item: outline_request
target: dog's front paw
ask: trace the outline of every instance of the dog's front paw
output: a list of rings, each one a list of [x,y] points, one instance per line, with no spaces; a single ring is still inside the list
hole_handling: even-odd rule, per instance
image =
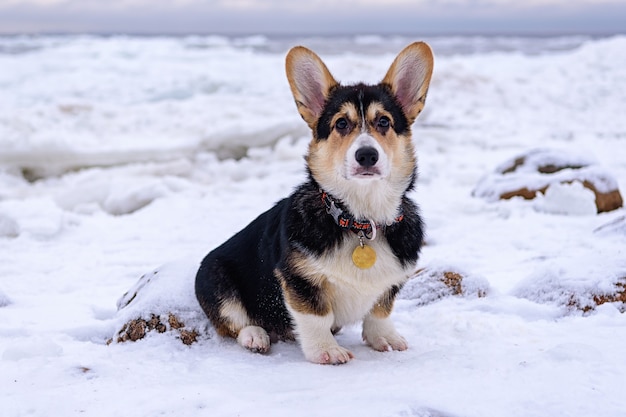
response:
[[[261,353],[267,353],[270,348],[270,338],[266,331],[262,328],[257,326],[247,326],[240,330],[237,340],[240,345],[254,352]]]
[[[408,349],[408,345],[406,341],[402,336],[397,333],[384,336],[378,336],[370,338],[364,336],[364,340],[374,349],[382,352],[395,350],[399,351],[403,351]]]
[[[348,350],[336,344],[335,345],[325,346],[318,346],[317,348],[305,353],[305,357],[311,362],[321,364],[330,364],[337,365],[346,363],[354,358],[353,354]]]
[[[364,341],[374,349],[381,352],[394,350],[403,351],[407,349],[408,345],[405,339],[396,331],[394,326],[388,318],[381,319],[370,315],[364,319],[362,336]]]

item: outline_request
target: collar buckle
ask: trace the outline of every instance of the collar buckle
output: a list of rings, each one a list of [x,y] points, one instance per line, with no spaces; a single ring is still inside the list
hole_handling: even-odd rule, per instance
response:
[[[343,211],[336,206],[334,201],[330,199],[326,193],[323,193],[323,197],[322,198],[326,207],[326,212],[334,219],[335,223],[336,223],[341,226],[340,221],[340,217],[343,213]]]

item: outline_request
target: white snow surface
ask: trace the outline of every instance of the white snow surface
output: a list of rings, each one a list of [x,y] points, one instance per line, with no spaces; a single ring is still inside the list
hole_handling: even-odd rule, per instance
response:
[[[303,157],[310,136],[293,103],[284,74],[284,49],[259,36],[242,40],[214,37],[72,37],[0,38],[0,382],[0,416],[253,416],[439,416],[443,417],[626,416],[625,375],[626,316],[621,305],[609,302],[584,313],[573,306],[591,304],[595,295],[616,292],[626,277],[626,226],[624,209],[598,215],[535,209],[537,202],[520,200],[489,201],[471,196],[476,184],[504,160],[537,147],[558,148],[585,155],[611,173],[622,190],[626,183],[626,36],[571,41],[571,47],[530,53],[516,49],[520,39],[498,39],[507,49],[439,54],[425,110],[413,127],[420,174],[413,197],[421,207],[428,235],[417,267],[432,271],[455,271],[466,277],[466,294],[451,296],[434,280],[410,281],[397,301],[392,317],[409,344],[407,352],[374,352],[362,342],[358,325],[344,329],[336,338],[356,356],[349,364],[334,367],[309,364],[295,343],[278,342],[267,355],[253,354],[214,334],[196,303],[192,288],[195,269],[204,255],[292,190],[305,176]],[[383,37],[360,37],[322,55],[335,77],[346,82],[378,82],[402,46]],[[152,333],[138,342],[106,343],[126,320],[151,313],[166,314],[173,309],[201,331],[197,344],[183,345],[174,332]],[[118,310],[117,302],[144,277],[156,276],[127,307]],[[556,201],[585,198],[578,188],[548,196]],[[542,39],[527,39],[523,45],[541,45]]]

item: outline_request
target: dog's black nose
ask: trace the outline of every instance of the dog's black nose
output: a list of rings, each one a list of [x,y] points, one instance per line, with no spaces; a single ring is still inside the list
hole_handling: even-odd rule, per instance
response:
[[[362,147],[357,150],[355,154],[355,159],[361,166],[366,167],[370,167],[375,165],[378,160],[379,156],[377,150],[372,147]]]

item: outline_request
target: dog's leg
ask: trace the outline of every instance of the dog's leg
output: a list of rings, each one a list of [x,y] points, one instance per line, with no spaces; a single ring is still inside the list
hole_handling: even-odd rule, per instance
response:
[[[340,346],[339,346],[331,332],[334,320],[334,315],[330,312],[323,316],[312,314],[302,313],[292,310],[292,315],[294,319],[296,334],[302,350],[307,360],[315,363],[324,364],[342,364],[347,362],[354,357],[350,351]]]
[[[290,267],[282,271],[276,269],[275,274],[281,284],[285,298],[285,303],[292,317],[296,336],[306,359],[312,362],[322,364],[343,364],[353,358],[353,354],[345,348],[339,346],[332,333],[332,329],[336,328],[334,321],[334,316],[328,295],[330,291],[326,279],[322,276],[311,276],[307,278],[294,272],[301,273],[307,269],[303,258],[299,258],[295,254],[291,260]]]
[[[397,332],[393,324],[389,318],[380,318],[370,313],[364,318],[363,325],[363,339],[374,349],[381,352],[395,350],[402,351],[407,349],[408,347],[406,340]]]
[[[402,351],[408,348],[406,340],[398,333],[389,317],[393,307],[394,300],[399,288],[394,286],[383,295],[364,319],[362,336],[364,341],[377,351],[388,351],[395,350]]]

